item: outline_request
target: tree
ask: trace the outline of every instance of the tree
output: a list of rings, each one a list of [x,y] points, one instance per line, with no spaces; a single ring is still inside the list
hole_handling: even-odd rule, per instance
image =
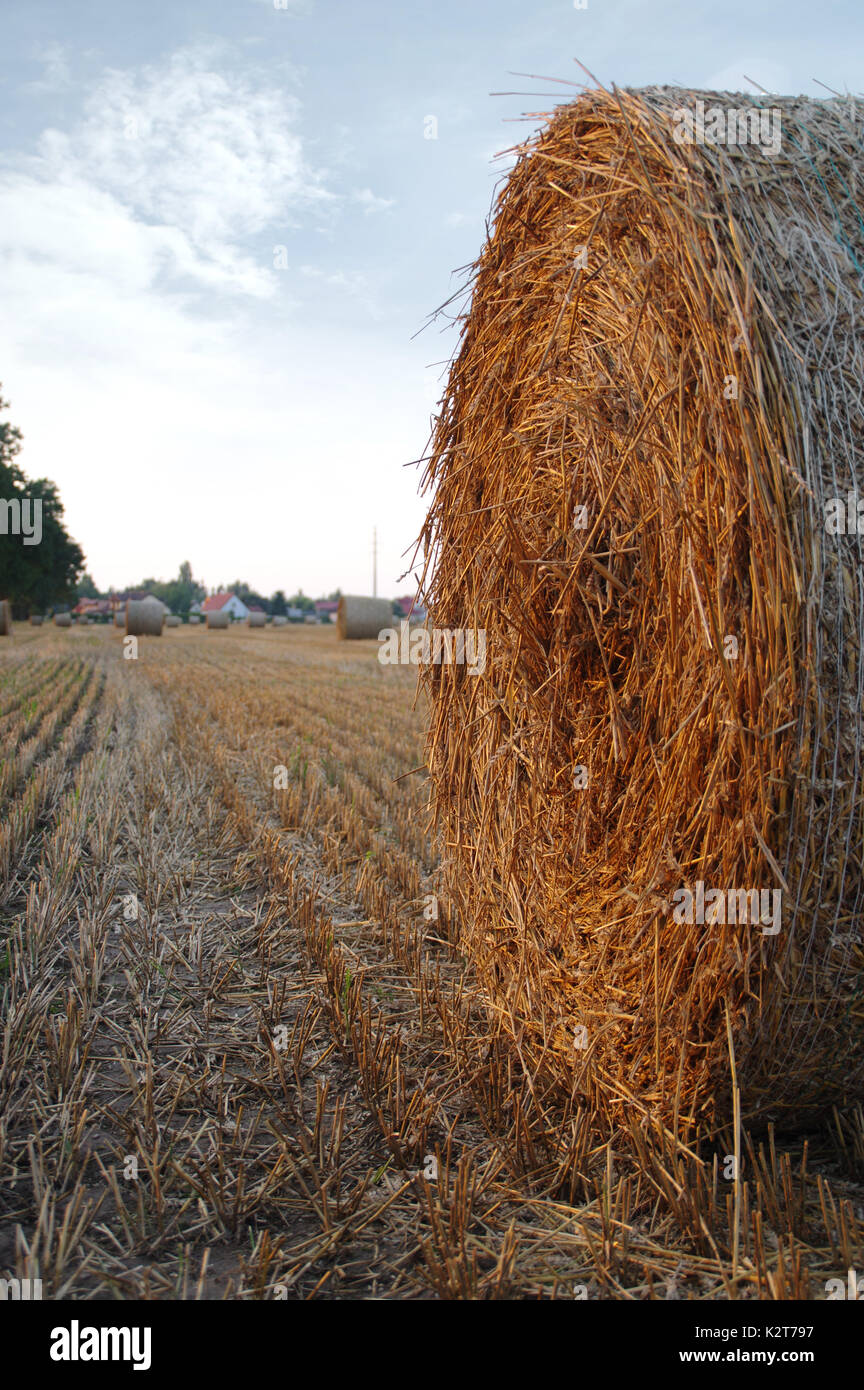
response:
[[[86,571],[76,585],[76,593],[78,598],[85,598],[98,599],[102,597],[90,573]]]
[[[315,612],[315,607],[314,602],[305,595],[301,588],[295,595],[288,599],[288,605],[306,612]]]
[[[145,578],[139,587],[164,603],[175,613],[184,615],[188,613],[192,603],[205,597],[206,592],[202,584],[194,579],[190,562],[184,561],[180,566],[177,578],[166,582],[152,578]]]
[[[284,592],[280,589],[273,594],[270,601],[270,611],[275,616],[283,616],[286,614],[287,602]]]
[[[270,613],[270,601],[253,589],[244,581],[237,579],[232,585],[228,586],[228,591],[232,592],[248,607],[256,606],[266,612]]]
[[[84,553],[68,533],[62,521],[64,510],[56,485],[48,479],[29,480],[15,461],[22,447],[21,431],[4,420],[0,425],[0,594],[11,601],[15,615],[24,617],[30,609],[38,610],[74,599],[77,579],[84,567]],[[0,397],[0,412],[9,408]]]

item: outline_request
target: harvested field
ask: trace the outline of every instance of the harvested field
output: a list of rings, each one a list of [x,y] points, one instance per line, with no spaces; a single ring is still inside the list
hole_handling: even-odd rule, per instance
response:
[[[864,1117],[859,1106],[790,1141],[722,1132],[711,1147],[672,1150],[661,1129],[642,1123],[622,1142],[596,1143],[581,1111],[563,1112],[528,1083],[490,1021],[458,942],[459,930],[428,836],[423,722],[411,668],[380,666],[374,642],[340,643],[334,629],[227,630],[218,641],[184,627],[169,642],[140,639],[138,660],[123,659],[123,637],[113,627],[19,628],[1,652],[0,999],[0,1267],[44,1281],[46,1297],[184,1299],[573,1299],[776,1299],[825,1297],[825,1284],[864,1260]],[[737,1181],[726,1156],[739,1157]]]

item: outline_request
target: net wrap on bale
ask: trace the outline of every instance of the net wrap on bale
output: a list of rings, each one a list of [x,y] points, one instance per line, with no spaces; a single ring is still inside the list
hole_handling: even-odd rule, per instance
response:
[[[430,665],[423,675],[432,706],[428,766],[464,948],[474,962],[491,1019],[526,1072],[609,1122],[651,1114],[681,1137],[712,1130],[732,1112],[732,1052],[745,1122],[793,1125],[861,1095],[864,1060],[861,939],[864,556],[854,521],[864,482],[862,423],[864,224],[854,200],[864,178],[862,111],[849,103],[653,89],[588,93],[553,113],[537,137],[520,149],[474,275],[471,304],[436,428],[425,484],[435,490],[425,531],[431,626],[486,632],[486,667],[473,677],[460,665]],[[776,111],[773,129],[756,108]]]
[[[394,622],[392,606],[388,600],[370,596],[358,596],[344,595],[339,599],[337,614],[337,632],[340,640],[377,639],[380,631],[390,628]]]

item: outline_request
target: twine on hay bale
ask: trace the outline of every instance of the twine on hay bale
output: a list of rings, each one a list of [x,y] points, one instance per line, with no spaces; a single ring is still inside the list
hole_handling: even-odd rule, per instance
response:
[[[227,629],[230,624],[230,617],[227,611],[217,611],[215,612],[208,612],[206,616],[206,623],[207,629]]]
[[[11,606],[7,600],[0,600],[0,636],[7,636],[12,634],[12,621]]]
[[[359,596],[342,596],[339,600],[337,614],[337,632],[340,640],[377,639],[380,631],[394,625],[392,606],[388,600],[375,597]]]
[[[864,1064],[861,941],[855,934],[862,906],[862,721],[864,590],[861,537],[825,530],[833,499],[864,490],[862,287],[864,236],[852,193],[864,180],[864,114],[852,101],[759,98],[782,113],[782,149],[772,157],[755,144],[679,144],[680,108],[718,107],[727,131],[745,97],[656,89],[589,93],[554,112],[537,138],[523,147],[498,201],[494,228],[475,268],[473,296],[434,437],[425,485],[436,489],[425,529],[431,626],[486,630],[486,670],[472,678],[462,666],[430,666],[423,675],[432,706],[428,766],[465,948],[475,963],[490,1013],[522,1066],[538,1081],[592,1109],[599,1124],[653,1115],[680,1137],[711,1131],[732,1112],[731,1041],[744,1121],[793,1126],[860,1095]],[[729,921],[750,889],[766,890],[770,927]]]
[[[70,628],[72,625],[72,617],[70,613],[66,612],[67,613],[56,613],[53,618],[54,625],[63,628]]]
[[[153,636],[162,635],[166,615],[160,602],[151,599],[135,600],[130,599],[126,601],[125,618],[125,635],[142,636]]]
[[[266,626],[266,615],[263,613],[250,613],[247,619],[247,623],[250,628],[258,628]]]

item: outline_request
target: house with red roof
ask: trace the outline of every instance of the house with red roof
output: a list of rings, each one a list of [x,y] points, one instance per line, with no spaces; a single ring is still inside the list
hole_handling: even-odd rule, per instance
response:
[[[426,619],[427,613],[422,601],[413,596],[403,596],[394,601],[400,617],[413,623],[423,623]]]
[[[200,603],[193,603],[190,607],[190,612],[199,612],[204,615],[211,613],[226,611],[232,619],[244,619],[248,617],[250,611],[246,604],[231,591],[217,593],[209,596]]]

